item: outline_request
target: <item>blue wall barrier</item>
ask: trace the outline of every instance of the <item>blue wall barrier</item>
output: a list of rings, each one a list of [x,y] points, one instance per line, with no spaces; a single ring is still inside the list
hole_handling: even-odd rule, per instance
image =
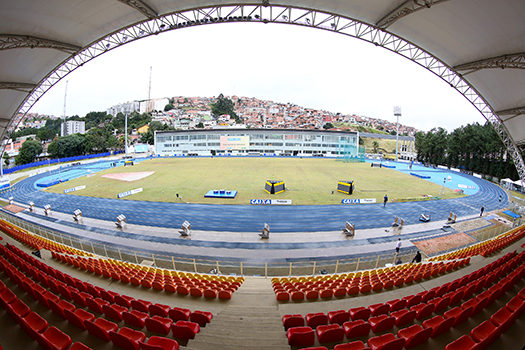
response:
[[[55,159],[48,160],[35,162],[16,166],[12,168],[2,170],[5,175],[11,173],[21,170],[34,167],[45,165],[68,162],[101,157],[105,157],[122,153],[125,151],[116,151],[112,153],[108,152],[85,155]]]

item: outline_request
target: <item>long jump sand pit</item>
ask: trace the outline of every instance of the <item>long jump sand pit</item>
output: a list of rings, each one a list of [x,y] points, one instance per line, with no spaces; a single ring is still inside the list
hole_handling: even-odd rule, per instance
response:
[[[427,255],[431,255],[447,250],[475,242],[476,240],[468,235],[464,233],[459,233],[415,242],[412,243],[415,245],[423,252]]]
[[[154,171],[148,171],[146,172],[141,172],[119,173],[115,173],[102,175],[102,177],[117,180],[130,182],[142,179],[154,174]]]

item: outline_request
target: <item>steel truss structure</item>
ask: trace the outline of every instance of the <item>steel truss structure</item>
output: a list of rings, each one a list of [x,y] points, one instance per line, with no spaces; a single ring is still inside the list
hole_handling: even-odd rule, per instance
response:
[[[458,71],[469,71],[462,74],[464,75],[483,69],[488,69],[499,68],[503,69],[508,68],[521,69],[525,69],[525,53],[517,53],[513,54],[510,54],[498,56],[470,62],[455,66],[454,69]]]
[[[140,0],[117,0],[135,9],[140,12],[147,17],[151,19],[152,19],[158,16],[157,12],[150,7],[149,5],[144,2]]]
[[[423,49],[383,29],[349,18],[338,15],[305,8],[271,5],[266,2],[261,5],[228,5],[197,8],[165,15],[140,22],[112,33],[105,37],[74,53],[40,81],[18,108],[18,114],[25,115],[41,96],[62,79],[74,70],[95,58],[119,46],[149,36],[172,30],[201,25],[230,22],[252,22],[290,24],[330,31],[369,42],[405,57],[430,71],[445,81],[467,99],[491,124],[503,141],[513,159],[522,182],[525,180],[525,165],[519,149],[508,133],[505,126],[482,96],[453,68],[447,65]],[[447,0],[414,0],[403,3],[417,6],[411,11]],[[13,119],[2,136],[13,131],[22,118]],[[126,3],[139,3],[139,1],[122,1]]]
[[[376,26],[383,29],[387,28],[401,18],[421,9],[428,8],[435,4],[443,2],[448,0],[406,0],[386,15],[376,23]]]
[[[19,48],[50,48],[55,49],[71,54],[76,52],[81,49],[81,47],[67,43],[65,43],[48,39],[31,36],[24,35],[6,34],[0,34],[0,50],[3,50]]]
[[[25,92],[30,92],[34,87],[35,89],[36,85],[31,83],[11,82],[0,82],[0,89],[7,89]]]

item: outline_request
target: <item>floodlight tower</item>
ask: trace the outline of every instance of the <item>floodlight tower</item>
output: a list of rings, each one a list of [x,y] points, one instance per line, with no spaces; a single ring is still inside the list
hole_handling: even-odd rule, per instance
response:
[[[401,107],[399,106],[394,106],[394,117],[395,115],[397,119],[396,124],[396,150],[395,159],[397,162],[398,158],[398,150],[399,132],[399,118],[401,115]]]
[[[127,124],[128,118],[128,114],[126,111],[125,116],[125,131],[124,129],[125,135],[125,155],[127,158],[128,154],[128,135]]]

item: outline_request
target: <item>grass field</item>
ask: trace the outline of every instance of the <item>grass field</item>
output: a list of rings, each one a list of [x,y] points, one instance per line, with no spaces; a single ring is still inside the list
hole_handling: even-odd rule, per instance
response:
[[[83,177],[50,187],[47,191],[62,194],[64,189],[86,184],[86,189],[74,192],[75,195],[115,198],[118,193],[141,187],[144,191],[124,198],[136,200],[177,202],[176,193],[183,196],[183,202],[198,203],[231,204],[249,204],[250,199],[291,199],[293,204],[339,204],[343,198],[376,198],[378,202],[382,202],[384,194],[388,194],[390,201],[397,198],[418,197],[425,195],[439,195],[442,186],[390,169],[384,168],[371,168],[369,163],[346,163],[330,159],[262,158],[172,158],[147,160],[130,167],[111,168],[89,177]],[[128,182],[100,177],[104,174],[155,171],[151,176],[132,182]],[[267,179],[285,181],[287,190],[277,195],[268,195],[264,190],[264,184]],[[206,192],[215,189],[238,190],[236,199],[226,199],[204,198]],[[354,195],[349,196],[335,191],[339,180],[354,180],[356,184]],[[447,189],[443,198],[459,197],[451,190]]]

